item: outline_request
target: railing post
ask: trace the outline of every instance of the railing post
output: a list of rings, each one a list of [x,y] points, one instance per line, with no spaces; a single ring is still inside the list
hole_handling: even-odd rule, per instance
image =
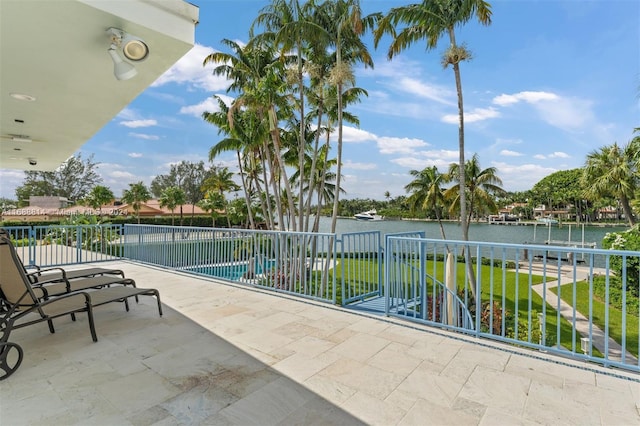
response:
[[[384,277],[385,275],[384,284],[384,292],[385,308],[384,310],[385,316],[389,317],[390,301],[390,272],[391,266],[390,264],[392,256],[389,254],[392,253],[391,246],[391,237],[385,237],[385,255],[383,260],[384,268]]]
[[[76,255],[77,263],[82,263],[82,244],[84,236],[82,230],[82,226],[77,224],[76,229]]]
[[[35,259],[36,248],[37,244],[35,227],[31,226],[30,225],[28,232],[28,239],[29,265],[34,265],[36,264]]]
[[[424,252],[424,245],[422,242],[418,242],[419,269],[419,284],[418,288],[421,293],[420,298],[422,307],[421,311],[422,315],[422,319],[428,320],[427,292],[426,285],[426,256]],[[436,295],[432,295],[437,304]],[[435,315],[433,320],[435,321]]]
[[[377,237],[378,241],[377,248],[377,262],[378,268],[377,272],[378,278],[378,296],[382,296],[384,283],[383,281],[382,270],[383,260],[382,258],[384,250],[382,239],[380,232],[378,232]]]
[[[477,255],[476,275],[475,284],[475,297],[476,311],[475,315],[477,317],[474,319],[475,323],[476,336],[479,336],[481,331],[482,298],[480,280],[481,260],[478,252]],[[466,255],[464,256],[465,262],[471,262],[470,250],[469,243],[465,242],[464,250]],[[468,268],[465,263],[465,276]],[[471,270],[473,270],[473,265],[471,265]]]
[[[334,269],[337,265],[337,261],[336,263],[333,259],[337,259],[337,246],[338,242],[337,238],[337,234],[334,233],[332,238],[333,242],[333,248],[332,252],[333,252],[332,256],[326,258],[326,262],[332,262],[328,265],[333,265]],[[335,273],[332,274],[332,292],[333,296],[332,301],[334,305],[337,303],[337,278]],[[329,268],[323,266],[322,270],[322,274],[328,273]],[[342,290],[344,293],[344,282],[342,279]],[[344,306],[344,298],[342,298],[342,306]],[[324,280],[324,277],[321,277],[321,280]]]

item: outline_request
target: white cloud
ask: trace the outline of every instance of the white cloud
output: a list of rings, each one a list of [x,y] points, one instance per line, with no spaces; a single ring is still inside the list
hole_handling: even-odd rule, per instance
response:
[[[432,100],[445,105],[455,105],[455,103],[451,101],[453,94],[450,90],[440,86],[426,83],[410,77],[402,77],[394,81],[394,88],[414,95],[418,97]]]
[[[139,133],[130,132],[129,135],[133,137],[148,140],[159,140],[160,138],[159,136],[155,135],[154,135]]]
[[[424,157],[435,160],[441,160],[449,162],[455,161],[459,159],[459,155],[457,150],[444,150],[436,150],[420,151],[419,154]]]
[[[114,170],[112,171],[108,171],[104,174],[107,176],[114,179],[125,179],[130,182],[135,180],[135,175],[129,172],[118,170]]]
[[[377,140],[377,144],[381,154],[412,154],[419,148],[427,147],[429,144],[423,140],[411,138],[383,137],[379,137]]]
[[[372,170],[377,168],[377,165],[374,163],[361,163],[353,162],[349,160],[347,160],[343,162],[343,168],[349,169],[360,170]]]
[[[592,102],[580,99],[574,99],[562,98],[551,102],[546,102],[542,105],[536,106],[536,108],[541,117],[549,124],[567,131],[576,131],[597,124],[592,108]]]
[[[475,108],[469,112],[465,112],[464,115],[465,123],[469,123],[486,120],[491,118],[495,118],[500,116],[500,112],[495,109],[490,107],[491,108]],[[441,121],[451,124],[457,124],[459,120],[458,114],[447,114],[442,117]]]
[[[154,119],[145,119],[141,120],[122,121],[119,124],[130,128],[149,127],[157,125],[157,121]]]
[[[230,82],[225,77],[212,75],[212,70],[216,65],[210,64],[205,67],[203,65],[204,58],[217,51],[213,48],[196,43],[192,49],[175,64],[154,82],[151,86],[156,87],[171,83],[188,86],[190,90],[198,90],[211,92],[222,91],[226,90]]]
[[[132,158],[139,158],[143,157],[143,154],[141,153],[130,152],[132,153],[128,153],[128,156]]]
[[[532,106],[543,120],[550,125],[566,131],[575,132],[579,130],[583,131],[587,131],[586,127],[594,129],[598,129],[602,127],[596,120],[595,115],[592,110],[593,102],[583,99],[562,97],[554,93],[546,92],[523,91],[515,94],[504,94],[494,97],[493,103],[500,106],[508,106],[513,105],[522,101]]]
[[[410,169],[421,170],[430,165],[426,164],[424,159],[420,159],[415,157],[399,157],[401,158],[396,158],[389,161],[400,166],[405,167]]]
[[[353,127],[347,126],[343,126],[343,142],[356,143],[362,143],[376,140],[376,135],[366,131]],[[337,129],[332,134],[332,138],[337,138]]]
[[[494,97],[493,102],[495,105],[505,106],[517,103],[523,101],[532,104],[542,101],[547,101],[559,99],[558,95],[552,93],[540,91],[524,91],[512,95],[504,94]]]
[[[571,156],[563,152],[554,152],[547,157],[550,158],[571,158]]]
[[[515,157],[522,156],[523,154],[519,152],[508,150],[501,150],[500,153],[500,155],[504,156]]]
[[[15,188],[23,184],[24,183],[25,175],[24,171],[20,170],[6,169],[0,169],[0,180],[2,183],[0,186],[0,197],[15,199]]]
[[[136,120],[140,118],[139,114],[134,110],[129,108],[125,108],[119,112],[116,117],[123,120]]]
[[[401,157],[390,160],[393,163],[403,167],[414,169],[421,170],[427,167],[436,166],[439,170],[444,171],[448,169],[451,163],[455,162],[458,158],[458,152],[450,150],[429,150],[425,151],[415,151],[412,156],[406,157]]]
[[[201,118],[203,113],[206,112],[214,113],[220,111],[219,105],[217,100],[212,97],[209,97],[203,101],[198,104],[193,105],[185,106],[180,109],[180,114],[185,114],[192,115],[198,118]],[[233,98],[227,95],[217,94],[225,103],[227,106],[231,104],[233,100]]]
[[[498,171],[499,176],[505,184],[504,189],[508,191],[521,191],[530,189],[543,178],[557,171],[557,168],[546,167],[536,164],[509,164],[502,162],[492,162],[491,166],[496,167]]]

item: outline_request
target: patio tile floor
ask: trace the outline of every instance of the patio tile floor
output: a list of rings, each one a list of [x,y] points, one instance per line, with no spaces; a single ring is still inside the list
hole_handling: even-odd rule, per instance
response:
[[[50,334],[45,323],[14,330],[9,340],[20,344],[26,353],[22,366],[14,375],[0,383],[0,424],[5,425],[291,425],[321,425],[560,424],[640,425],[640,376],[483,341],[481,346],[474,339],[384,317],[373,316],[249,288],[127,262],[109,262],[110,266],[121,268],[142,287],[159,288],[166,315],[159,319],[153,300],[145,296],[126,313],[122,304],[105,305],[94,310],[99,341],[92,343],[86,318],[56,320],[56,334]]]

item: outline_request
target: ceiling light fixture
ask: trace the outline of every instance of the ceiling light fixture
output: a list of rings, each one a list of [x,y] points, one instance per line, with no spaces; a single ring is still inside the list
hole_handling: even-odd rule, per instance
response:
[[[12,135],[11,140],[15,142],[29,143],[33,141],[32,140],[29,136],[25,135]]]
[[[35,101],[36,99],[35,97],[30,95],[18,93],[10,93],[10,96],[15,99],[17,100],[28,101]]]
[[[143,61],[149,55],[149,48],[143,40],[126,33],[122,30],[115,28],[109,28],[107,32],[110,38],[110,45],[108,52],[114,63],[114,75],[119,80],[127,80],[133,77],[138,73],[135,67],[124,59],[137,62]],[[124,58],[120,55],[124,55]]]

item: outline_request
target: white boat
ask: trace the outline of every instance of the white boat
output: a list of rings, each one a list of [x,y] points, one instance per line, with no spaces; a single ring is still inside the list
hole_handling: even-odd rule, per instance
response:
[[[506,214],[502,214],[494,215],[490,215],[488,218],[488,223],[491,224],[517,224],[520,222],[520,218],[514,215]]]
[[[379,221],[384,220],[384,216],[378,215],[376,210],[374,209],[354,215],[354,218],[358,220],[365,221]]]
[[[536,219],[539,222],[548,225],[558,224],[558,220],[554,219],[550,217],[540,217]]]

